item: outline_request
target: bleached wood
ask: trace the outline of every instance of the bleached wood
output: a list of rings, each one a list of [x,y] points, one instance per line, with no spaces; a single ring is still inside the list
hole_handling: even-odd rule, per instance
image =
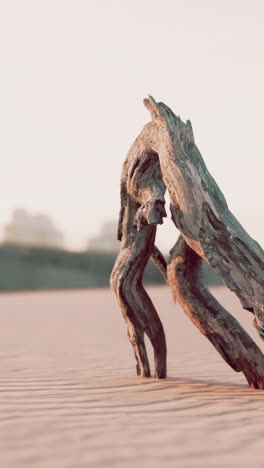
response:
[[[156,260],[160,263],[164,275],[166,270],[166,265],[161,255],[154,246],[156,231],[156,225],[162,223],[162,218],[166,215],[164,207],[165,202],[164,197],[165,189],[160,170],[158,155],[145,145],[144,136],[152,126],[147,126],[136,141],[129,152],[123,167],[121,185],[121,207],[118,232],[118,238],[122,241],[120,253],[115,264],[111,277],[111,285],[115,293],[128,328],[128,335],[133,348],[137,364],[137,375],[148,377],[151,375],[144,339],[145,332],[150,340],[154,349],[155,371],[155,376],[159,378],[166,378],[166,342],[163,327],[155,308],[141,283],[144,270],[152,252]]]
[[[176,244],[172,250],[168,267],[168,281],[171,287],[174,298],[178,301],[184,311],[201,333],[206,336],[227,363],[237,372],[243,372],[251,388],[255,388],[264,389],[264,358],[262,352],[235,318],[224,309],[205,286],[202,282],[202,259],[188,245],[181,235]]]
[[[151,339],[155,351],[156,373],[159,377],[166,376],[166,346],[164,332],[156,311],[142,286],[142,275],[146,264],[150,256],[167,279],[174,294],[187,314],[203,334],[207,336],[226,361],[236,370],[244,373],[250,385],[259,388],[264,388],[264,357],[259,349],[238,323],[210,294],[203,285],[199,273],[199,257],[204,258],[225,282],[229,289],[238,296],[244,308],[255,314],[254,323],[261,337],[264,338],[264,253],[260,246],[246,232],[229,210],[225,198],[207,169],[195,142],[190,121],[184,123],[164,103],[158,103],[151,97],[143,101],[151,113],[152,121],[145,126],[130,150],[124,164],[121,179],[121,206],[119,222],[118,237],[122,242],[122,247],[113,272],[111,282],[128,325],[130,339],[137,358],[138,373],[142,375],[150,375],[143,335],[147,333]],[[156,225],[161,223],[164,213],[164,194],[167,187],[170,197],[170,209],[173,222],[182,234],[171,258],[168,269],[162,255],[154,245]],[[196,266],[192,274],[192,263]],[[155,334],[152,329],[152,323],[155,328]]]
[[[225,282],[228,288],[238,296],[244,308],[255,313],[255,323],[260,335],[264,338],[264,252],[257,242],[250,237],[230,211],[223,195],[213,178],[210,174],[195,143],[192,128],[190,121],[185,124],[164,103],[156,103],[153,98],[144,101],[146,106],[150,111],[156,130],[156,136],[155,149],[158,153],[164,182],[169,192],[171,204],[170,208],[173,222],[182,234],[187,244],[200,256],[206,260]]]

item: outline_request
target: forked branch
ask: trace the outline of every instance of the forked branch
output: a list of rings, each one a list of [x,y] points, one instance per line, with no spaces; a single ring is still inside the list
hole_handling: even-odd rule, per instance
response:
[[[158,103],[151,97],[143,101],[151,113],[152,121],[146,125],[131,147],[123,166],[121,180],[121,206],[118,233],[118,239],[122,240],[121,249],[112,274],[111,283],[128,326],[128,334],[136,356],[138,374],[149,377],[150,371],[144,340],[144,333],[148,335],[154,348],[156,376],[163,379],[166,375],[166,345],[163,327],[156,311],[142,284],[142,275],[150,256],[170,285],[174,296],[190,319],[211,342],[228,364],[236,371],[242,371],[251,387],[264,389],[264,355],[237,321],[223,308],[203,285],[200,267],[202,258],[206,260],[225,282],[228,288],[236,294],[244,308],[255,314],[254,323],[261,337],[264,338],[264,253],[260,246],[250,237],[229,210],[225,198],[207,169],[195,142],[190,121],[184,123],[164,103]],[[162,223],[162,217],[166,217],[164,195],[166,188],[169,193],[172,219],[181,235],[172,252],[168,268],[162,255],[155,246],[156,225]]]

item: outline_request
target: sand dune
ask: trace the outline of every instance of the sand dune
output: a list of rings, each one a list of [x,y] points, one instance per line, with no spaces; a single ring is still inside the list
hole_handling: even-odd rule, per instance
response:
[[[177,305],[173,304],[168,289],[164,287],[149,288],[150,294],[161,316],[167,336],[169,377],[166,381],[136,378],[133,354],[127,339],[125,325],[111,292],[106,290],[73,291],[6,294],[0,296],[1,373],[0,378],[0,466],[4,468],[33,468],[135,467],[263,467],[263,443],[264,392],[248,389],[244,376],[231,370],[222,360],[209,342],[199,333]],[[263,350],[263,346],[251,324],[253,315],[242,310],[236,298],[224,288],[214,288],[215,295],[240,321]]]

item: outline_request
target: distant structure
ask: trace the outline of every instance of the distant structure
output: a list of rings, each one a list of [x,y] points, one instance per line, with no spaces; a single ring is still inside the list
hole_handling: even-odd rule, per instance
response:
[[[25,245],[37,247],[62,248],[63,244],[63,236],[56,228],[53,222],[48,215],[44,214],[34,215],[29,214],[25,209],[16,209],[13,213],[11,222],[4,227],[4,243],[8,244]]]
[[[103,224],[99,233],[96,237],[90,239],[86,250],[90,251],[99,252],[97,251],[106,252],[118,252],[120,248],[120,243],[117,239],[117,222],[113,221],[108,221]]]

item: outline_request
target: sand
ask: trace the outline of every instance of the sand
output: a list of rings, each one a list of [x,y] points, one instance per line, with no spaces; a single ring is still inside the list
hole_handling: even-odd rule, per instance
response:
[[[0,377],[0,468],[33,468],[140,467],[264,467],[264,392],[248,388],[243,374],[232,371],[209,343],[198,331],[171,298],[167,287],[153,287],[148,290],[162,318],[167,337],[169,379],[161,381],[136,377],[134,357],[126,335],[125,323],[109,289],[5,294],[0,295],[1,372]],[[252,315],[242,309],[236,297],[223,287],[214,288],[215,295],[239,320],[263,350],[263,346],[252,325]]]

